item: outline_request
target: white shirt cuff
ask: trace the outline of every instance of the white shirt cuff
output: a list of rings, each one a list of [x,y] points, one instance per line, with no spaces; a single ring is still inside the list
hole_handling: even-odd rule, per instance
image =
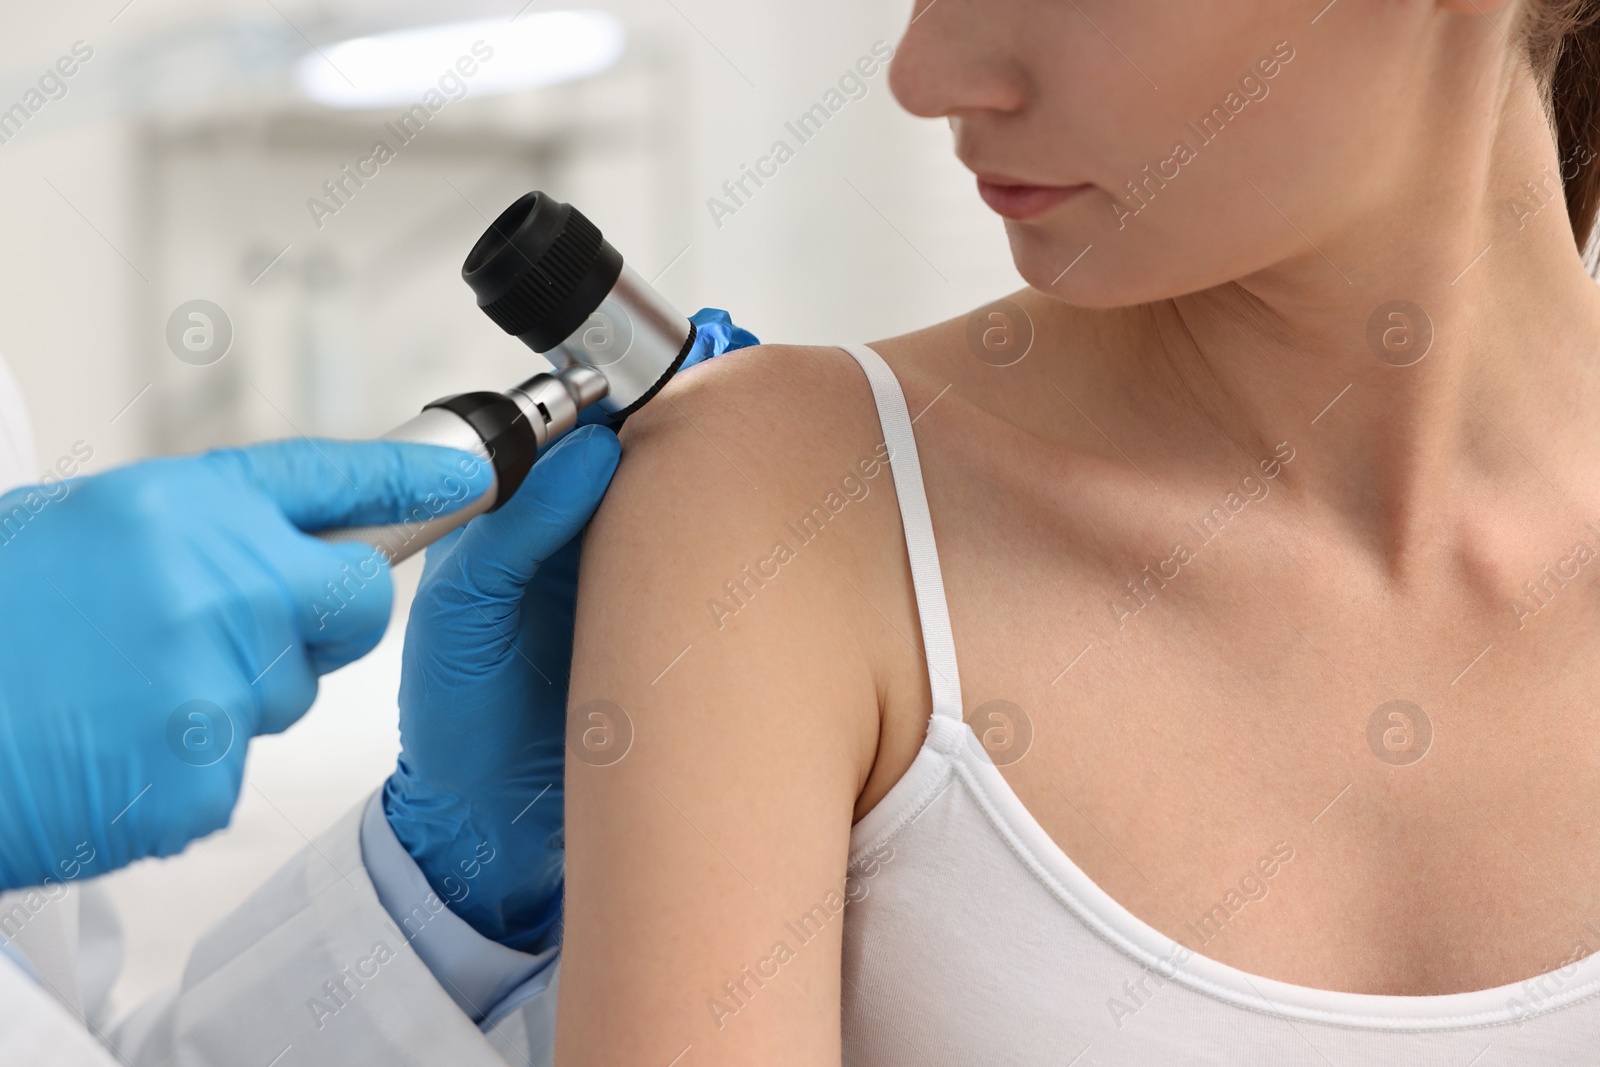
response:
[[[453,912],[433,890],[423,873],[399,841],[384,814],[381,789],[370,799],[361,824],[360,843],[363,861],[381,904],[422,960],[459,1007],[481,1026],[502,1017],[512,1005],[503,1003],[515,992],[514,1001],[522,1002],[544,983],[535,980],[558,958],[559,946],[552,946],[536,954],[519,952],[483,936]]]
[[[8,938],[0,934],[0,960],[9,960],[31,980],[38,985],[43,985],[42,980],[32,962],[22,950]]]

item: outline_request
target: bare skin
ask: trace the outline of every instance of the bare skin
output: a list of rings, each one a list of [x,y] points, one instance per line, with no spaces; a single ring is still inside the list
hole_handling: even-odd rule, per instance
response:
[[[1027,357],[1005,368],[977,358],[965,317],[873,345],[897,372],[913,415],[950,605],[966,709],[1005,699],[1023,710],[1034,740],[1002,773],[1054,842],[1133,915],[1211,958],[1272,979],[1349,992],[1428,996],[1520,982],[1600,946],[1599,609],[1590,572],[1600,573],[1600,302],[1559,203],[1528,217],[1506,210],[1528,176],[1563,165],[1504,36],[1510,6],[1348,1],[1241,135],[1121,229],[1094,161],[1057,159],[1064,142],[1108,148],[1107,176],[1160,154],[1139,139],[1140,98],[1088,125],[1071,78],[1113,78],[1119,62],[1045,65],[1029,49],[1090,48],[1052,4],[942,0],[908,32],[893,69],[895,94],[913,113],[951,116],[958,154],[976,171],[1097,188],[1034,221],[1008,223],[1018,267],[1032,287],[1009,298],[1034,331]],[[827,930],[727,1028],[714,1024],[704,1004],[843,875],[850,828],[903,776],[922,741],[930,700],[898,513],[887,471],[731,614],[710,606],[881,440],[865,379],[844,352],[769,346],[710,364],[672,387],[625,432],[626,459],[586,544],[573,683],[577,743],[587,700],[613,700],[633,718],[634,746],[620,763],[568,765],[568,918],[557,1052],[562,1064],[669,1061],[690,1043],[698,1063],[838,1063],[839,926]],[[1246,3],[1210,6],[1132,56],[1179,94],[1303,31],[1307,12]],[[1426,357],[1411,365],[1366,340],[1374,310],[1399,297],[1423,307],[1434,336]],[[1278,842],[1295,850],[1264,897],[1214,938],[1192,928]],[[1410,762],[1405,736],[1368,726],[1389,700],[1413,701],[1432,725],[1425,756]],[[1092,8],[1102,30],[1120,40],[1162,21],[1151,4]],[[1194,528],[1217,505],[1229,513],[1217,537]]]

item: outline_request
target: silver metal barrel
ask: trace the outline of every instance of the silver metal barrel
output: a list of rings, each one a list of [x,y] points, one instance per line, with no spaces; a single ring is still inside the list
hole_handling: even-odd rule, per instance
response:
[[[384,435],[384,439],[450,447],[463,453],[460,472],[441,479],[440,485],[403,521],[393,524],[329,529],[315,535],[329,543],[364,542],[379,549],[391,565],[411,556],[472,519],[496,507],[519,486],[539,449],[575,424],[582,409],[605,398],[608,384],[601,373],[585,365],[574,365],[554,374],[540,374],[501,394],[465,394],[435,402],[412,419]],[[487,465],[495,478],[489,490],[466,503],[469,481],[479,465]]]
[[[545,355],[558,369],[580,363],[598,369],[609,383],[609,393],[600,406],[612,414],[632,407],[658,387],[667,371],[679,361],[693,329],[685,317],[625,263],[613,287],[582,327]]]

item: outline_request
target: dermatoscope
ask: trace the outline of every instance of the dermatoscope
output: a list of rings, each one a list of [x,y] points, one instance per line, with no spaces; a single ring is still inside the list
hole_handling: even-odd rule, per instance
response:
[[[557,370],[536,375],[504,392],[468,392],[434,400],[412,419],[385,435],[385,439],[446,446],[472,454],[493,467],[495,485],[480,497],[444,515],[421,507],[408,522],[326,530],[315,535],[330,542],[364,541],[378,548],[394,565],[469,521],[509,500],[532,468],[540,446],[574,425],[581,410],[596,404],[616,422],[646,404],[681,367],[695,343],[697,328],[633,271],[595,225],[575,208],[536,191],[521,197],[495,220],[470,251],[461,272],[488,318],[546,358]],[[453,502],[448,487],[441,487],[439,510]]]

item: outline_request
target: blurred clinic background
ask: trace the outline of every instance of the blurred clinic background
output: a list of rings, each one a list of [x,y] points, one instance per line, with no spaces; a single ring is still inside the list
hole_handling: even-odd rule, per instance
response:
[[[9,6],[0,38],[0,348],[28,401],[41,470],[62,456],[92,451],[85,474],[146,456],[294,435],[376,436],[443,393],[509,386],[544,367],[478,312],[458,270],[477,234],[519,194],[538,187],[578,206],[664,295],[684,311],[719,305],[767,341],[820,343],[874,339],[959,314],[1018,287],[1001,227],[951,153],[948,126],[906,116],[891,97],[880,60],[871,76],[840,80],[864,58],[887,55],[909,14],[910,0],[812,0],[804,5],[701,0],[440,0],[73,0]],[[110,877],[125,925],[127,961],[115,998],[121,1010],[175,979],[197,935],[388,775],[398,747],[395,708],[401,628],[422,560],[398,568],[395,625],[373,656],[325,679],[317,706],[298,727],[253,746],[242,800],[230,827],[169,860],[148,862]],[[191,300],[214,304],[193,353],[180,342]],[[746,176],[782,140],[792,152],[762,163],[762,185]],[[799,124],[820,103],[830,117]]]

